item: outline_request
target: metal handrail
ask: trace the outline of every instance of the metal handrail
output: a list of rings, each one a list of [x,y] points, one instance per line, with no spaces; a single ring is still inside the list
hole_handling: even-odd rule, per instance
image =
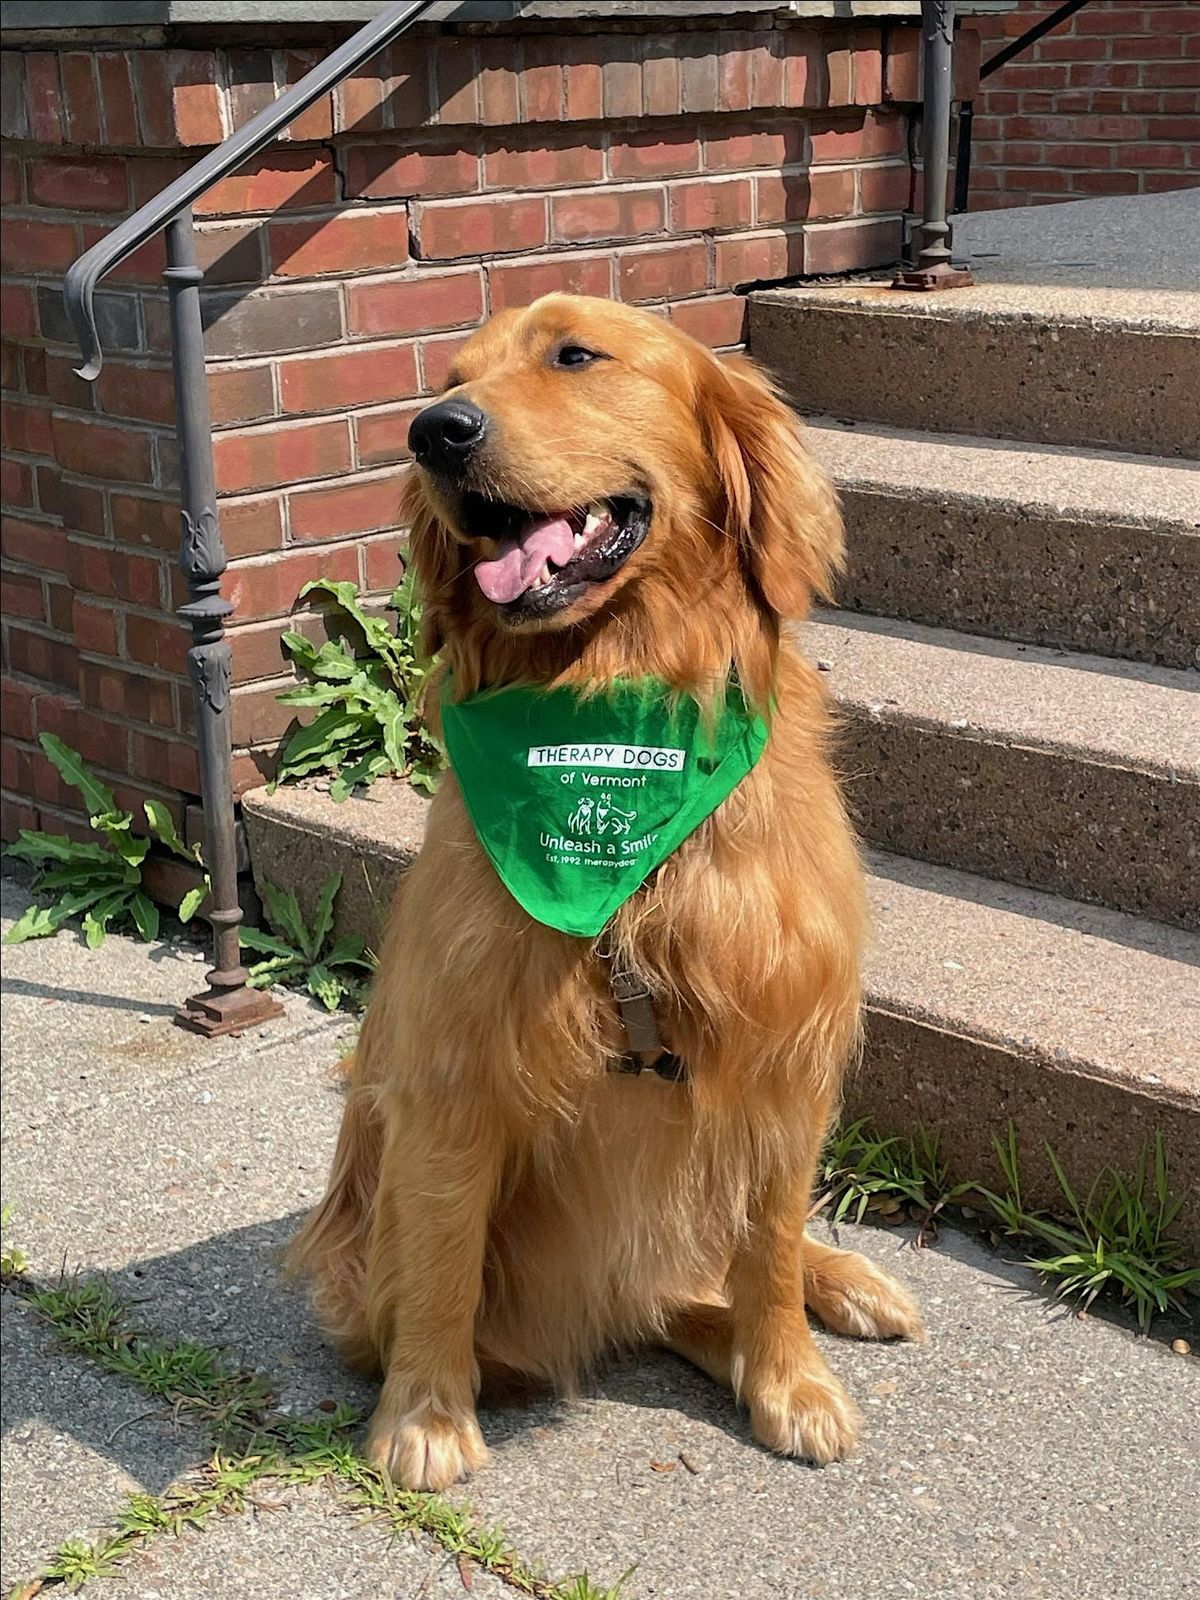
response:
[[[1037,22],[981,65],[979,75],[980,82],[1002,68],[1023,51],[1038,41],[1088,4],[1091,0],[1063,0],[1062,4]],[[973,133],[974,100],[963,102],[960,108],[956,159],[954,211],[961,214],[968,211]]]
[[[186,660],[196,702],[196,726],[205,840],[203,856],[211,884],[204,914],[213,929],[213,967],[207,972],[208,990],[188,998],[175,1014],[177,1023],[210,1037],[245,1030],[282,1010],[267,994],[251,989],[241,960],[232,765],[231,653],[224,622],[235,608],[220,592],[227,559],[220,534],[200,295],[203,273],[197,261],[192,202],[268,145],[283,128],[420,18],[441,20],[469,8],[446,0],[405,0],[388,8],[335,49],[298,82],[75,261],[64,278],[64,302],[83,355],[78,375],[91,382],[101,372],[103,357],[94,312],[94,290],[104,275],[157,233],[165,229],[172,360],[180,463],[180,566],[189,596],[178,612],[193,629]]]
[[[90,382],[100,374],[103,359],[92,301],[97,283],[113,268],[165,227],[208,189],[240,167],[325,93],[370,59],[407,27],[432,10],[437,0],[405,0],[383,12],[328,55],[304,77],[112,231],[73,263],[65,276],[63,293],[66,310],[84,358],[76,373]]]

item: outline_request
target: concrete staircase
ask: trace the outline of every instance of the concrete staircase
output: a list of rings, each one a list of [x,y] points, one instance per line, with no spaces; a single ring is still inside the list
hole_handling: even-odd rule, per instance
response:
[[[990,1137],[1015,1122],[1034,1201],[1052,1199],[1043,1140],[1085,1185],[1105,1163],[1131,1168],[1143,1138],[1162,1130],[1186,1204],[1183,1231],[1200,1241],[1200,674],[1200,295],[1005,284],[931,297],[866,286],[761,291],[750,298],[750,349],[776,373],[811,424],[810,444],[841,486],[851,548],[839,611],[822,614],[804,629],[803,648],[826,669],[844,718],[840,760],[851,805],[871,854],[877,941],[869,975],[867,1052],[846,1106],[892,1130],[937,1126],[956,1173],[994,1175]]]

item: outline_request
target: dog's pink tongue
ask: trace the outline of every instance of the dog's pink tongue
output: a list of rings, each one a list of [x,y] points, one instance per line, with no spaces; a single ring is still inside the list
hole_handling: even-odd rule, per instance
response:
[[[502,541],[497,557],[477,563],[475,572],[480,588],[489,600],[500,604],[509,603],[527,591],[546,562],[551,561],[560,566],[567,564],[574,551],[574,535],[570,523],[563,517],[535,524],[518,539]]]

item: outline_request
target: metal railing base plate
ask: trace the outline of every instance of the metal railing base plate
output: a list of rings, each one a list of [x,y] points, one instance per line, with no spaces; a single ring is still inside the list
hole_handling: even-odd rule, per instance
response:
[[[173,1019],[176,1025],[209,1038],[240,1033],[283,1015],[283,1006],[266,992],[244,986],[224,991],[212,989],[186,999],[177,1009]]]
[[[937,267],[906,269],[898,272],[891,283],[890,288],[926,291],[936,291],[973,286],[975,281],[972,273],[965,268],[948,267]]]

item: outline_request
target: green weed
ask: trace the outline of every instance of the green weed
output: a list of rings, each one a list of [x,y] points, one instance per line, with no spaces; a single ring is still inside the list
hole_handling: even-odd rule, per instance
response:
[[[324,884],[318,896],[311,929],[307,926],[294,893],[269,884],[264,886],[265,907],[274,933],[244,926],[240,932],[242,946],[263,956],[249,967],[249,981],[252,987],[267,988],[279,983],[306,990],[331,1012],[343,1005],[361,1006],[365,1000],[365,981],[361,974],[372,971],[375,964],[359,936],[345,936],[331,941],[335,904],[341,885],[341,873],[334,873]]]
[[[291,659],[309,680],[278,696],[283,704],[320,710],[315,720],[292,735],[282,752],[277,780],[285,781],[324,771],[335,774],[329,793],[335,801],[345,800],[355,788],[385,774],[401,777],[432,793],[445,760],[443,747],[423,718],[422,701],[432,664],[420,647],[421,604],[415,593],[412,569],[393,592],[388,605],[396,614],[396,629],[364,610],[353,582],[319,579],[305,585],[300,595],[327,594],[362,642],[355,650],[346,639],[332,640],[318,648],[300,632],[284,633],[282,643]]]
[[[132,834],[132,814],[118,810],[114,796],[77,753],[52,734],[39,736],[43,750],[67,783],[79,791],[87,806],[91,827],[106,842],[93,844],[76,841],[70,837],[21,829],[18,842],[9,847],[8,853],[35,866],[34,892],[56,891],[58,897],[50,907],[33,903],[11,928],[4,943],[14,944],[54,934],[69,919],[82,915],[84,935],[89,949],[100,946],[111,929],[133,929],[145,942],[156,938],[159,926],[159,911],[142,887],[142,867],[153,840],[192,865],[200,865],[199,847],[189,849],[178,835],[168,809],[156,800],[146,800],[143,805],[149,837]],[[192,918],[208,891],[208,877],[185,896],[177,912],[182,922]]]
[[[931,1135],[922,1125],[912,1138],[880,1136],[873,1131],[867,1119],[860,1119],[844,1128],[836,1128],[827,1142],[818,1171],[818,1210],[832,1205],[831,1220],[836,1225],[850,1217],[859,1224],[868,1212],[877,1212],[885,1220],[900,1219],[910,1207],[920,1223],[922,1241],[943,1208],[963,1198],[973,1187],[968,1184],[950,1184],[948,1162],[940,1155],[938,1135]]]

